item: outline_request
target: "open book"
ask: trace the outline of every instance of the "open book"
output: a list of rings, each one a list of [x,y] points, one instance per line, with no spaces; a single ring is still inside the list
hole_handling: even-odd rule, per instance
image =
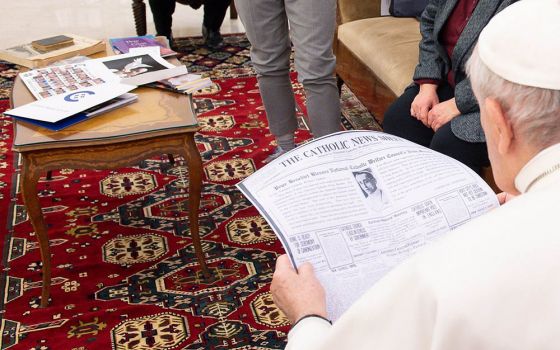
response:
[[[316,139],[281,156],[237,185],[266,219],[279,238],[295,267],[307,261],[311,262],[319,279],[325,288],[329,317],[334,321],[370,287],[394,267],[419,249],[466,222],[498,206],[498,201],[493,191],[477,174],[461,163],[444,155],[392,135],[371,131],[347,131]]]

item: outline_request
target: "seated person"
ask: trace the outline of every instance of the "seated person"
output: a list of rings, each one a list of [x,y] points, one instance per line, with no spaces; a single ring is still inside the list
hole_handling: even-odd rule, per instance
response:
[[[186,3],[197,10],[204,2],[204,15],[202,28],[202,32],[205,44],[211,48],[217,48],[222,44],[223,39],[220,33],[220,28],[225,17],[226,12],[231,0],[207,0],[203,2],[200,0],[191,0]],[[172,45],[172,16],[175,10],[176,0],[149,0],[149,4],[152,12],[157,35],[167,37]]]
[[[484,136],[481,128],[479,107],[471,89],[470,82],[465,73],[465,64],[480,32],[492,17],[516,0],[458,0],[454,1],[430,0],[421,16],[420,27],[422,38],[420,45],[419,61],[414,74],[414,82],[388,109],[384,117],[383,128],[385,132],[396,135],[443,153],[462,162],[480,174],[482,169],[489,164]]]
[[[302,264],[296,273],[285,254],[278,259],[271,287],[275,302],[295,325],[289,334],[287,349],[309,350],[376,349],[420,350],[425,349],[458,350],[464,349],[553,350],[560,344],[560,258],[560,237],[557,205],[560,192],[560,59],[560,2],[556,0],[526,0],[517,2],[496,15],[482,32],[467,67],[473,90],[481,109],[481,121],[496,182],[501,189],[517,196],[490,212],[460,227],[396,267],[372,287],[332,325],[327,321],[325,294],[310,264]]]

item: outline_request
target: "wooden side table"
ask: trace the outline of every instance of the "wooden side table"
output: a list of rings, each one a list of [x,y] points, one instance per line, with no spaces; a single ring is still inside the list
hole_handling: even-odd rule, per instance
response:
[[[21,190],[30,220],[36,233],[40,248],[43,275],[42,282],[41,306],[47,306],[50,293],[51,271],[48,232],[38,199],[37,184],[41,174],[51,170],[65,168],[88,169],[104,169],[136,164],[150,157],[160,154],[179,154],[184,156],[189,168],[189,212],[190,230],[197,259],[206,278],[210,278],[210,274],[206,265],[199,235],[198,216],[202,183],[202,160],[194,140],[194,135],[199,129],[194,113],[190,96],[176,94],[162,90],[142,88],[133,91],[139,95],[139,101],[135,103],[70,127],[61,131],[55,132],[18,121],[14,123],[15,135],[13,149],[22,155],[21,181]],[[14,84],[11,101],[14,107],[33,101],[33,97],[18,76]]]

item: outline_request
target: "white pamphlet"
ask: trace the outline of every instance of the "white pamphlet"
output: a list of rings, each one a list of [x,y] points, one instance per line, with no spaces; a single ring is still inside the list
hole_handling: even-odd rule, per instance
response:
[[[135,86],[112,82],[88,87],[35,101],[5,112],[6,115],[54,123],[74,115],[95,106],[131,91]]]

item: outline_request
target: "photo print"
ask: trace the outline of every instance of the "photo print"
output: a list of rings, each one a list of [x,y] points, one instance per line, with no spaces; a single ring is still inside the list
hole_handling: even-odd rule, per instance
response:
[[[105,61],[102,63],[110,70],[121,78],[129,78],[140,74],[168,69],[166,67],[158,62],[151,56],[147,54],[141,54],[141,55]]]

